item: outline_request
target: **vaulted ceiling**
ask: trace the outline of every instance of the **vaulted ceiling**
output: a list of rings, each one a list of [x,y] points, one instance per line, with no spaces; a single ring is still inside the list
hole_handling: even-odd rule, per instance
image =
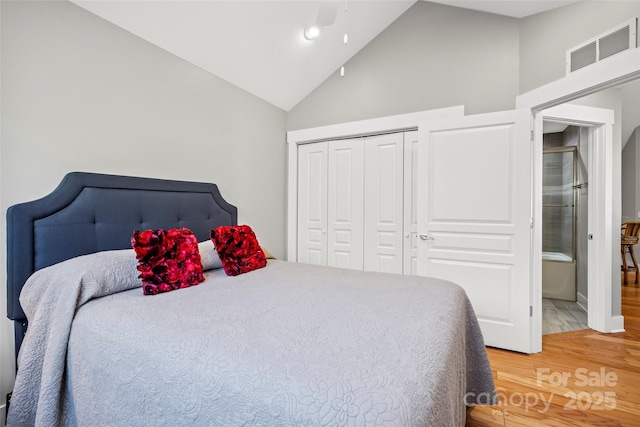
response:
[[[112,1],[90,0],[70,0],[75,4],[259,97],[287,112],[330,76],[414,4],[416,0],[353,0],[331,1],[297,0],[293,1],[253,0],[222,1],[218,0],[128,0]],[[577,1],[540,1],[514,0],[492,1],[443,0],[434,2],[516,17],[523,17]],[[303,35],[305,27],[318,22],[324,24],[317,39],[308,41]],[[344,44],[344,33],[348,33],[348,44]]]

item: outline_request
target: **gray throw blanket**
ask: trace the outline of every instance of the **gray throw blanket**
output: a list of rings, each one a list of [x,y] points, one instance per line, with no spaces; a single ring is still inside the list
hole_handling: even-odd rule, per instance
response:
[[[35,272],[29,279],[21,292],[20,301],[29,322],[28,331],[21,347],[18,362],[19,373],[16,379],[7,421],[7,426],[59,426],[62,389],[65,370],[68,339],[73,319],[78,308],[92,299],[141,286],[137,269],[137,261],[133,250],[121,250],[96,253],[75,258]]]

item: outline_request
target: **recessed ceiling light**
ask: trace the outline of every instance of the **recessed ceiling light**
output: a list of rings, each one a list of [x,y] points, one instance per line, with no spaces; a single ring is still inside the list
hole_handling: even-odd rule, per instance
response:
[[[318,37],[320,33],[320,29],[318,26],[314,25],[309,27],[305,28],[304,33],[304,37],[308,40],[313,40]]]

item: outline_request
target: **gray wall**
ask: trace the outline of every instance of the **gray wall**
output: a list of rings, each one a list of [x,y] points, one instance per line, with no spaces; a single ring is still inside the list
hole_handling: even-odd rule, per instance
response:
[[[640,1],[610,1],[583,1],[520,20],[422,1],[418,2],[346,64],[346,76],[342,77],[336,72],[287,114],[287,130],[293,130],[464,104],[467,114],[513,109],[515,96],[565,77],[565,51],[640,14]]]
[[[639,220],[638,212],[640,212],[640,127],[637,127],[627,142],[622,153],[622,221]],[[635,245],[634,250],[636,257],[640,254],[640,245]],[[631,266],[631,257],[627,254],[627,261]]]
[[[622,220],[625,221],[639,219],[636,212],[640,211],[640,149],[640,127],[637,127],[627,142],[622,153]]]
[[[459,105],[465,105],[467,114],[513,109],[518,91],[518,20],[501,16],[419,1],[345,65],[345,77],[334,74],[288,113],[287,128],[291,130]]]
[[[68,2],[1,1],[1,90],[0,201],[3,220],[8,205],[41,197],[53,189],[67,172],[75,170],[211,182],[219,184],[223,197],[239,208],[239,221],[253,226],[261,243],[278,258],[285,256],[285,173],[286,167],[285,112],[178,58]],[[0,411],[6,393],[11,389],[14,370],[12,324],[2,315],[0,322],[1,333],[0,346]],[[2,267],[0,281],[0,307],[6,307],[6,271]],[[6,263],[5,244],[0,246],[0,266]],[[5,228],[2,224],[0,241],[5,242]]]

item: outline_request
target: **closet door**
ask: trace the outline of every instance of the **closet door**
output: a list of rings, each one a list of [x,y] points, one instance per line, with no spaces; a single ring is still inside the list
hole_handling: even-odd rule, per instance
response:
[[[403,183],[404,179],[403,168],[404,157],[403,148],[403,133],[390,134],[368,137],[364,143],[365,149],[364,235],[364,269],[368,271],[375,271],[403,274]]]
[[[418,131],[410,131],[404,133],[404,228],[403,233],[404,237],[403,250],[403,274],[408,275],[417,275],[417,182],[418,160]]]
[[[362,139],[330,141],[328,147],[328,266],[363,270],[363,224],[364,170],[364,148]]]
[[[298,152],[298,241],[297,258],[298,262],[320,265],[327,265],[327,142],[299,145]]]

